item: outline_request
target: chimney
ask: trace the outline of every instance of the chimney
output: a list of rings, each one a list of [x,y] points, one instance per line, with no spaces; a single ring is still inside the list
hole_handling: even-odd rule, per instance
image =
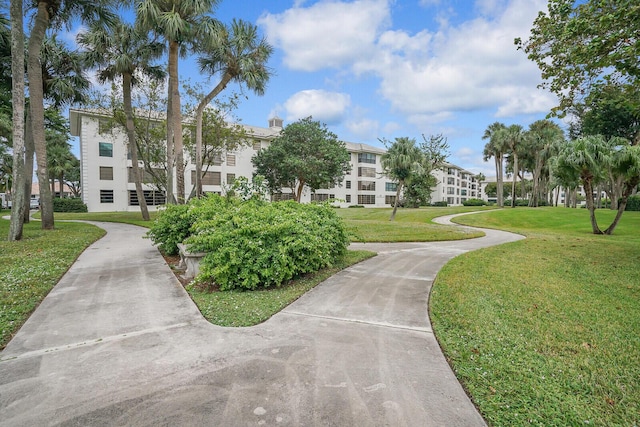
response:
[[[274,118],[269,119],[269,128],[272,129],[281,130],[283,127],[283,120],[277,116],[272,117]]]

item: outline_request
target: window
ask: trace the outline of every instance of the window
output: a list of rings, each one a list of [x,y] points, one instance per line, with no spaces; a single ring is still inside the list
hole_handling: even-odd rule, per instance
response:
[[[455,178],[451,177],[448,177],[447,180],[447,184],[450,185],[454,185],[455,183]]]
[[[235,154],[227,154],[226,157],[226,162],[228,166],[235,166],[236,164],[236,158]]]
[[[397,191],[397,183],[390,182],[386,182],[385,185],[385,191]]]
[[[358,162],[361,163],[366,163],[375,164],[376,162],[376,155],[372,153],[358,153]]]
[[[102,180],[113,180],[113,167],[105,167],[101,166],[99,169],[99,179]]]
[[[104,142],[99,142],[99,156],[102,157],[113,157],[113,145],[112,143]]]
[[[467,191],[466,189],[462,189],[460,194],[463,196],[466,196],[467,195]]]
[[[359,181],[358,184],[358,190],[367,191],[375,191],[375,182],[373,181]]]
[[[358,176],[361,177],[375,177],[376,175],[376,170],[375,168],[365,167],[359,167],[358,170]]]
[[[448,187],[447,190],[447,194],[451,194],[449,195],[455,194],[455,188],[453,187]]]
[[[293,200],[294,199],[293,194],[289,193],[276,193],[271,196],[271,201],[273,202],[289,200]]]
[[[222,157],[220,154],[216,154],[213,158],[211,164],[211,165],[218,166],[222,165]]]
[[[100,190],[100,203],[114,203],[114,191],[112,190]]]
[[[351,195],[346,195],[346,201],[347,203],[351,203]]]
[[[235,180],[235,174],[231,173],[228,173],[226,176],[226,180],[227,184],[232,185]]]
[[[388,195],[386,196],[385,197],[385,204],[390,205],[395,205],[396,197],[395,195]]]
[[[351,189],[351,182],[352,181],[348,180],[346,182],[346,189]]]
[[[358,204],[366,205],[369,204],[375,204],[375,195],[358,195]]]
[[[452,197],[447,197],[447,204],[452,205],[454,204],[454,198]]]
[[[331,194],[325,194],[319,193],[321,194],[312,193],[311,196],[311,201],[324,201],[331,200],[335,199],[335,195]]]
[[[201,180],[202,185],[221,185],[221,172],[206,172]],[[191,170],[191,183],[195,185],[196,179],[195,171]]]
[[[153,168],[153,174],[145,169],[139,168],[139,171],[142,175],[142,183],[152,183],[154,180],[153,175],[157,176],[160,180],[164,181],[164,170],[157,168]],[[128,169],[128,182],[132,183],[134,182],[132,170],[134,169],[130,167]]]
[[[146,203],[150,206],[164,205],[166,202],[166,198],[164,193],[160,191],[156,190],[145,190],[143,192]],[[129,206],[139,206],[139,201],[135,190],[129,190]]]
[[[261,142],[257,140],[253,142],[253,150],[257,151],[261,149]]]

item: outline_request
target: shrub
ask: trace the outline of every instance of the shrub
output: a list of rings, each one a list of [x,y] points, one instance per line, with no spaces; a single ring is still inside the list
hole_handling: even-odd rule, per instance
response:
[[[468,199],[462,203],[465,206],[483,206],[487,205],[487,202],[481,199],[473,198],[469,199]]]
[[[445,201],[437,201],[432,204],[432,206],[437,207],[447,207],[448,205],[449,204]]]
[[[522,206],[526,207],[529,206],[529,200],[527,199],[517,199],[515,205],[518,206]]]
[[[366,206],[362,205],[349,205],[348,208],[363,208]]]
[[[346,229],[340,217],[326,204],[302,204],[291,201],[270,203],[258,200],[249,200],[244,203],[232,198],[222,205],[210,198],[193,210],[197,219],[191,228],[193,233],[185,242],[192,251],[200,251],[208,253],[201,262],[201,272],[196,280],[200,282],[214,282],[223,290],[239,289],[252,290],[260,287],[279,286],[296,276],[330,266],[345,253],[349,242]],[[210,204],[216,204],[216,208],[212,210]]]
[[[627,204],[625,210],[628,211],[640,211],[640,196],[636,195],[628,197]]]
[[[82,201],[80,198],[53,198],[53,212],[88,212],[87,206]]]

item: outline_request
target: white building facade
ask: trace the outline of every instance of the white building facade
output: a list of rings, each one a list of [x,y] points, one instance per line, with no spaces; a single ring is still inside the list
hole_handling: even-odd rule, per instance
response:
[[[482,199],[482,184],[477,180],[476,175],[471,172],[449,163],[446,163],[444,168],[433,173],[437,180],[437,184],[435,188],[432,192],[431,203],[440,202],[445,202],[451,206],[456,206],[461,205],[469,199]]]
[[[93,110],[70,109],[71,134],[79,137],[80,147],[82,198],[90,212],[127,211],[137,211],[139,207],[134,184],[130,173],[131,167],[124,129],[106,127],[109,116]],[[395,202],[396,184],[382,174],[381,157],[386,150],[365,144],[347,142],[346,146],[351,156],[351,169],[345,176],[341,184],[333,188],[319,189],[314,192],[307,188],[303,191],[302,202],[332,200],[341,207],[360,205],[367,207],[391,207]],[[202,180],[204,193],[223,194],[228,185],[241,176],[251,179],[254,169],[251,159],[258,150],[267,147],[273,139],[279,135],[282,129],[282,121],[276,118],[270,120],[267,128],[244,125],[249,140],[247,144],[233,152],[224,153],[211,164]],[[149,209],[153,210],[167,201],[165,195],[150,183],[144,183],[143,188]],[[195,166],[186,152],[187,164],[185,168],[185,190],[188,195],[195,184]],[[293,198],[289,192],[273,195],[274,201]]]

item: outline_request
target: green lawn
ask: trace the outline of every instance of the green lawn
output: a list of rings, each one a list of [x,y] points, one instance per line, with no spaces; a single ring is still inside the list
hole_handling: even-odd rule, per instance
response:
[[[4,347],[14,334],[87,246],[104,235],[104,231],[92,225],[81,223],[57,223],[55,231],[42,231],[39,222],[32,222],[25,225],[23,232],[24,238],[18,242],[7,242],[10,221],[0,219],[0,349]],[[9,211],[2,211],[0,215],[8,215]]]
[[[430,312],[435,333],[456,373],[487,420],[495,426],[556,426],[577,425],[632,426],[640,424],[640,280],[637,272],[640,262],[640,213],[626,211],[614,236],[597,236],[590,234],[589,214],[583,209],[545,208],[517,208],[460,217],[458,223],[511,230],[528,236],[525,240],[466,254],[453,260],[439,273],[430,298]],[[613,212],[601,210],[597,216],[604,222],[613,218]]]

